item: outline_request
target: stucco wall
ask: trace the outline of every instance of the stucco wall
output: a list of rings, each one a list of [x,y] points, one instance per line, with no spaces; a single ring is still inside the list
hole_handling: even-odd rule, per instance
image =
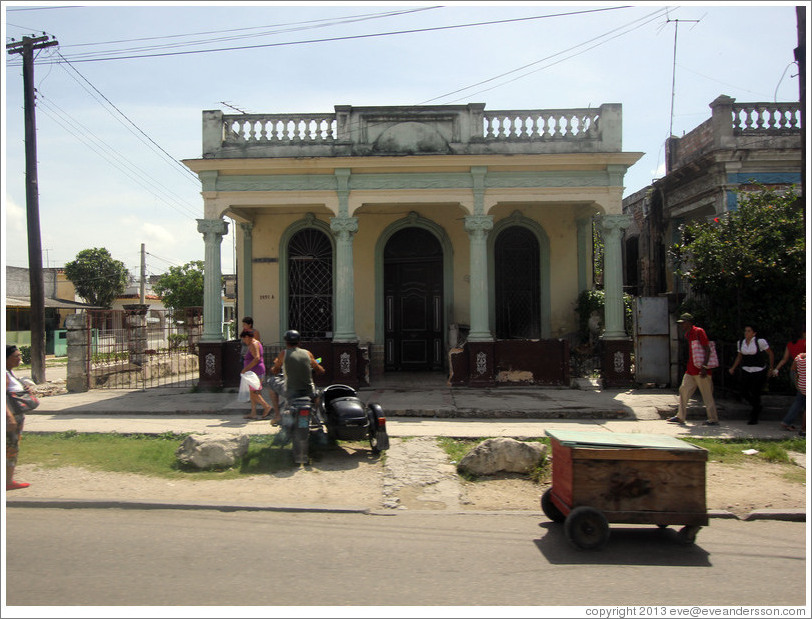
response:
[[[402,205],[389,210],[368,206],[360,207],[355,213],[359,220],[359,228],[353,239],[355,330],[360,342],[376,341],[376,297],[381,294],[376,284],[375,263],[381,260],[379,242],[388,229],[415,212],[418,216],[416,226],[427,220],[446,237],[451,247],[450,266],[450,298],[444,298],[446,327],[453,323],[468,324],[470,314],[469,276],[470,268],[469,237],[464,228],[465,210],[460,206],[445,204],[423,204],[419,205]],[[549,240],[548,276],[550,293],[550,337],[563,337],[578,329],[574,308],[578,293],[578,251],[576,215],[580,212],[564,204],[556,208],[538,205],[517,206],[509,204],[491,209],[495,225],[516,213],[536,222]],[[280,317],[280,243],[291,227],[301,222],[308,212],[313,213],[317,221],[328,226],[331,215],[324,208],[284,214],[279,212],[258,214],[253,224],[252,239],[253,257],[252,316],[266,343],[280,341],[282,332],[286,327]],[[237,234],[237,251],[240,279],[245,277],[243,254],[243,235]],[[240,306],[244,309],[243,290],[240,286]]]

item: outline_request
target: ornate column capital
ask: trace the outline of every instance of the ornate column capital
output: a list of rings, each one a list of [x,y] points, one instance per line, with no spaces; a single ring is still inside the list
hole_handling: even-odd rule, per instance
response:
[[[621,234],[631,223],[631,216],[626,214],[621,214],[617,215],[604,215],[600,217],[600,222],[602,230],[608,235]]]
[[[472,216],[466,216],[464,219],[466,232],[473,238],[484,238],[493,227],[493,217],[489,215],[474,215]]]
[[[204,237],[208,235],[218,235],[221,237],[227,234],[228,230],[228,222],[222,219],[197,219],[198,226],[197,227],[198,231],[204,235]]]
[[[252,237],[252,233],[254,224],[250,222],[241,222],[239,225],[242,231],[244,238],[248,239]]]
[[[330,229],[340,240],[349,240],[358,230],[358,217],[340,216],[336,217],[330,218]]]

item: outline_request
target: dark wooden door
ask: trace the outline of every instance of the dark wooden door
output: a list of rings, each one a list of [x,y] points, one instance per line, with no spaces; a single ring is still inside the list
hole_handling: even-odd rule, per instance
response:
[[[397,232],[386,246],[384,272],[385,368],[390,371],[421,371],[443,369],[443,344],[442,251],[438,241],[428,232],[421,229],[412,228]]]

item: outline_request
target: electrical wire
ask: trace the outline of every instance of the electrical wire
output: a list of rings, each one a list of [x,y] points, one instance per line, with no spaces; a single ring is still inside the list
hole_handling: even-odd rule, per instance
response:
[[[162,57],[195,54],[248,50],[277,47],[363,39],[441,31],[529,21],[617,10],[632,7],[626,6],[602,8],[526,17],[478,22],[404,30],[352,35],[284,42],[279,42],[235,47],[204,49],[206,50],[192,50],[123,56],[118,55],[89,58],[71,59],[73,63]],[[62,62],[57,60],[52,62]]]
[[[198,177],[178,160],[165,150],[139,127],[125,114],[114,104],[94,85],[69,62],[65,60],[66,64],[114,110],[132,127],[148,141],[151,145],[158,149],[173,165],[177,166],[183,171],[187,178],[192,178],[196,185],[199,183]],[[56,52],[60,57],[64,59],[61,53]]]
[[[129,160],[94,134],[91,130],[62,110],[40,94],[40,102],[43,113],[89,148],[98,154],[109,164],[118,169],[145,189],[151,194],[181,214],[194,220],[196,212],[193,208],[187,208],[177,199],[173,198],[171,190],[151,179],[150,175]],[[161,195],[161,191],[166,191],[168,198]],[[142,172],[141,177],[134,172]]]
[[[89,52],[89,55],[108,53],[118,53],[167,49],[184,46],[200,45],[224,41],[267,36],[283,33],[323,28],[376,19],[385,18],[436,9],[441,7],[423,7],[415,9],[328,19],[303,21],[285,24],[251,27],[199,33],[170,35],[159,37],[146,37],[116,41],[73,44],[64,47],[79,47],[167,39],[253,30],[262,30],[258,32],[204,39],[200,41],[188,41],[150,46],[134,47],[116,50]]]
[[[604,38],[622,29],[631,28],[597,43],[585,49],[533,70],[496,85],[467,94],[463,98],[450,101],[446,103],[454,103],[480,93],[487,92],[551,67],[596,48],[615,39],[630,33],[660,18],[665,9],[660,9],[655,12],[576,45],[523,66],[465,87],[429,99],[419,104],[420,105],[450,96],[493,81],[557,57]]]

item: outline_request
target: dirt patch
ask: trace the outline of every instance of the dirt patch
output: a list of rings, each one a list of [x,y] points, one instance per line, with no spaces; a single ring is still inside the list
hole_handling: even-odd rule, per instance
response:
[[[742,518],[754,510],[787,508],[797,509],[806,507],[806,484],[786,480],[784,475],[792,465],[771,464],[758,459],[735,465],[715,462],[708,463],[706,473],[706,501],[708,510],[727,510]],[[473,482],[463,482],[463,502],[467,509],[496,510],[540,510],[539,497],[550,484],[536,484],[518,475],[483,479]]]
[[[311,467],[290,469],[269,475],[254,475],[234,480],[171,480],[133,474],[92,471],[78,467],[46,468],[23,464],[18,465],[16,479],[32,483],[31,487],[8,494],[12,498],[35,498],[204,502],[262,505],[353,507],[375,509],[394,507],[405,509],[523,510],[540,512],[539,497],[550,484],[537,484],[519,475],[499,475],[472,482],[458,479],[459,503],[447,499],[449,475],[444,474],[436,480],[421,478],[387,488],[393,476],[385,463],[387,458],[397,459],[394,452],[383,458],[372,457],[367,450],[339,449],[326,454]],[[706,490],[708,510],[727,510],[741,517],[754,510],[773,508],[804,508],[806,504],[806,484],[786,480],[784,475],[793,465],[772,464],[754,458],[739,465],[708,462]],[[392,504],[393,491],[399,500]]]

